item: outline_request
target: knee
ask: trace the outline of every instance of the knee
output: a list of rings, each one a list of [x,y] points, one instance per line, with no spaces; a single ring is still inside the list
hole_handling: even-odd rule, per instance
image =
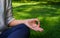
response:
[[[19,24],[13,27],[12,28],[12,32],[10,33],[14,32],[12,33],[16,33],[17,36],[24,38],[22,37],[27,38],[29,38],[30,32],[29,28],[24,24]],[[20,35],[21,36],[19,36],[19,35]]]
[[[16,25],[15,27],[12,27],[16,30],[17,29],[25,31],[23,30],[28,31],[31,30],[24,24],[20,24]]]

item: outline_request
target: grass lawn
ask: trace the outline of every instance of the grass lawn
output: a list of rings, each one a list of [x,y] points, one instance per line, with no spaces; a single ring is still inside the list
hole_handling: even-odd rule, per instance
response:
[[[60,38],[60,5],[53,5],[45,4],[45,2],[43,3],[38,2],[24,3],[13,2],[12,4],[13,6],[13,12],[14,18],[19,19],[26,19],[35,18],[39,18],[41,22],[41,27],[45,29],[44,30],[43,32],[36,32],[32,30],[31,29],[30,38]]]

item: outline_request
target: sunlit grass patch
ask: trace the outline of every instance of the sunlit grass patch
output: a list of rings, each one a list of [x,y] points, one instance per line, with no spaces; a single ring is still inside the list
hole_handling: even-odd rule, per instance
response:
[[[38,2],[24,3],[16,3],[18,2],[14,3],[15,2],[12,3],[13,7],[13,12],[14,18],[19,19],[26,19],[35,18],[39,18],[39,19],[41,22],[41,27],[45,29],[44,30],[41,34],[41,32],[36,32],[32,30],[31,29],[31,33],[30,38],[60,38],[60,34],[59,36],[60,32],[60,7],[58,5],[54,5],[42,4]]]

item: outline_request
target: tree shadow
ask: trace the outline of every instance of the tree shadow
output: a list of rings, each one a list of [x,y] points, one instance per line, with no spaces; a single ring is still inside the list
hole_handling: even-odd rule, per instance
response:
[[[56,9],[55,9],[43,8],[40,9],[40,8],[37,9],[32,9],[29,13],[32,17],[33,15],[37,17],[38,16],[48,16],[50,17],[53,16],[51,17],[59,15],[59,14],[54,13],[58,10]]]
[[[47,5],[45,6],[51,5],[51,7],[58,8],[60,8],[60,2],[55,2],[49,1],[45,3],[42,2],[36,5]]]
[[[56,13],[58,9],[56,8],[58,7],[55,7],[56,9],[46,7],[48,6],[41,8],[42,7],[36,8],[40,5],[21,5],[23,6],[14,7],[13,9],[14,11],[12,12],[16,12],[14,13],[18,12],[22,13],[20,12],[27,14],[29,14],[29,16],[22,16],[20,17],[30,18],[34,18],[42,16],[43,17],[49,17],[60,16],[60,14],[58,13]],[[27,9],[30,11],[25,11]],[[31,10],[28,9],[31,8]],[[43,4],[43,6],[44,6],[44,5]],[[35,8],[35,6],[36,6],[36,7]],[[53,7],[53,6],[52,5],[52,7]]]
[[[20,12],[25,11],[23,10],[33,7],[31,6],[36,6],[34,5],[20,5],[22,6],[13,7],[12,9],[18,12]]]

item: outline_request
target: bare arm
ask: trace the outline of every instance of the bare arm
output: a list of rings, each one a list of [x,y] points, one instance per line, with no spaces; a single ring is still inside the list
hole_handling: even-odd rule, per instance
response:
[[[13,21],[9,23],[9,25],[10,27],[20,24],[24,23],[24,20],[13,20]]]
[[[44,29],[40,27],[40,23],[38,19],[28,19],[26,20],[14,20],[8,24],[10,25],[8,26],[16,26],[18,24],[22,24],[23,23],[24,24],[31,29],[33,29],[33,30],[42,32],[43,30]],[[36,24],[36,21],[38,21],[38,24]]]

